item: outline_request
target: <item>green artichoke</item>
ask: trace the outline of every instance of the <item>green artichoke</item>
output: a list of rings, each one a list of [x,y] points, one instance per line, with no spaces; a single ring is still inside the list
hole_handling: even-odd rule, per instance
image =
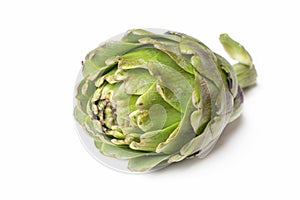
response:
[[[108,41],[89,53],[83,62],[82,79],[77,86],[76,103],[74,110],[75,119],[94,140],[95,146],[104,155],[121,159],[128,159],[128,169],[132,171],[146,171],[161,166],[165,166],[193,156],[205,157],[213,147],[227,124],[236,119],[240,114],[243,101],[243,93],[242,89],[255,83],[257,74],[251,58],[245,48],[225,34],[220,35],[220,42],[231,57],[239,63],[232,65],[222,57],[211,50],[201,42],[194,38],[184,34],[170,31],[160,34],[140,29],[127,31],[119,41]]]

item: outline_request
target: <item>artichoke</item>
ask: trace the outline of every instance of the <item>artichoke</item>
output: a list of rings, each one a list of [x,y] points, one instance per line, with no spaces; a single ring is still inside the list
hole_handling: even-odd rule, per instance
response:
[[[225,34],[220,34],[220,41],[227,52],[237,63],[233,65],[195,38],[182,33],[169,31],[159,34],[140,29],[135,29],[126,32],[119,41],[110,40],[88,53],[83,63],[82,78],[76,88],[76,104],[74,110],[75,119],[94,140],[95,147],[103,154],[107,156],[128,160],[128,169],[132,171],[145,171],[196,156],[205,157],[213,147],[227,124],[239,117],[243,101],[243,88],[253,85],[256,80],[256,72],[251,57],[244,47]]]

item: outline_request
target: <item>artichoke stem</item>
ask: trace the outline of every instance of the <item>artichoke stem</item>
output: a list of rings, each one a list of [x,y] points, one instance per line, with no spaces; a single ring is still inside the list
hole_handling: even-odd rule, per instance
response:
[[[255,69],[254,65],[250,66],[249,66],[239,63],[233,65],[234,70],[236,73],[236,77],[237,75],[238,82],[241,88],[243,88],[243,89],[253,85],[256,83],[257,75],[256,69]]]

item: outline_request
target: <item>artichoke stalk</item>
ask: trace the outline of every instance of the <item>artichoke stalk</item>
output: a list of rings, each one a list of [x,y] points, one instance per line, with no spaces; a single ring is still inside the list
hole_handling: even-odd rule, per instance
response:
[[[226,51],[237,63],[232,65],[222,57],[211,50],[201,42],[194,38],[182,33],[168,31],[162,34],[158,34],[140,29],[135,29],[127,32],[120,41],[108,41],[92,51],[86,56],[82,70],[83,78],[77,86],[77,103],[74,109],[74,116],[77,121],[94,140],[95,145],[102,154],[120,159],[128,159],[128,168],[132,171],[146,171],[159,166],[163,166],[195,156],[205,157],[213,147],[227,124],[239,117],[243,102],[243,88],[253,85],[256,80],[256,71],[251,57],[244,47],[232,39],[226,34],[221,34],[219,39]]]

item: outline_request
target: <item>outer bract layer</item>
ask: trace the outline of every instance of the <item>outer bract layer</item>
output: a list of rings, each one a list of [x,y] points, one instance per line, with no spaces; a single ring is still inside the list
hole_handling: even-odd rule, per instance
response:
[[[158,166],[167,165],[196,155],[203,156],[207,155],[218,139],[226,125],[240,115],[243,98],[242,88],[252,85],[256,80],[256,72],[250,56],[243,46],[233,40],[226,34],[220,35],[220,40],[224,48],[237,63],[232,65],[222,57],[211,50],[201,42],[196,39],[184,34],[170,31],[163,34],[157,34],[141,29],[127,31],[120,41],[109,41],[90,52],[83,63],[83,78],[77,88],[77,104],[74,110],[74,116],[77,121],[94,140],[95,146],[105,155],[121,159],[129,159],[128,168],[133,171],[146,171]]]

